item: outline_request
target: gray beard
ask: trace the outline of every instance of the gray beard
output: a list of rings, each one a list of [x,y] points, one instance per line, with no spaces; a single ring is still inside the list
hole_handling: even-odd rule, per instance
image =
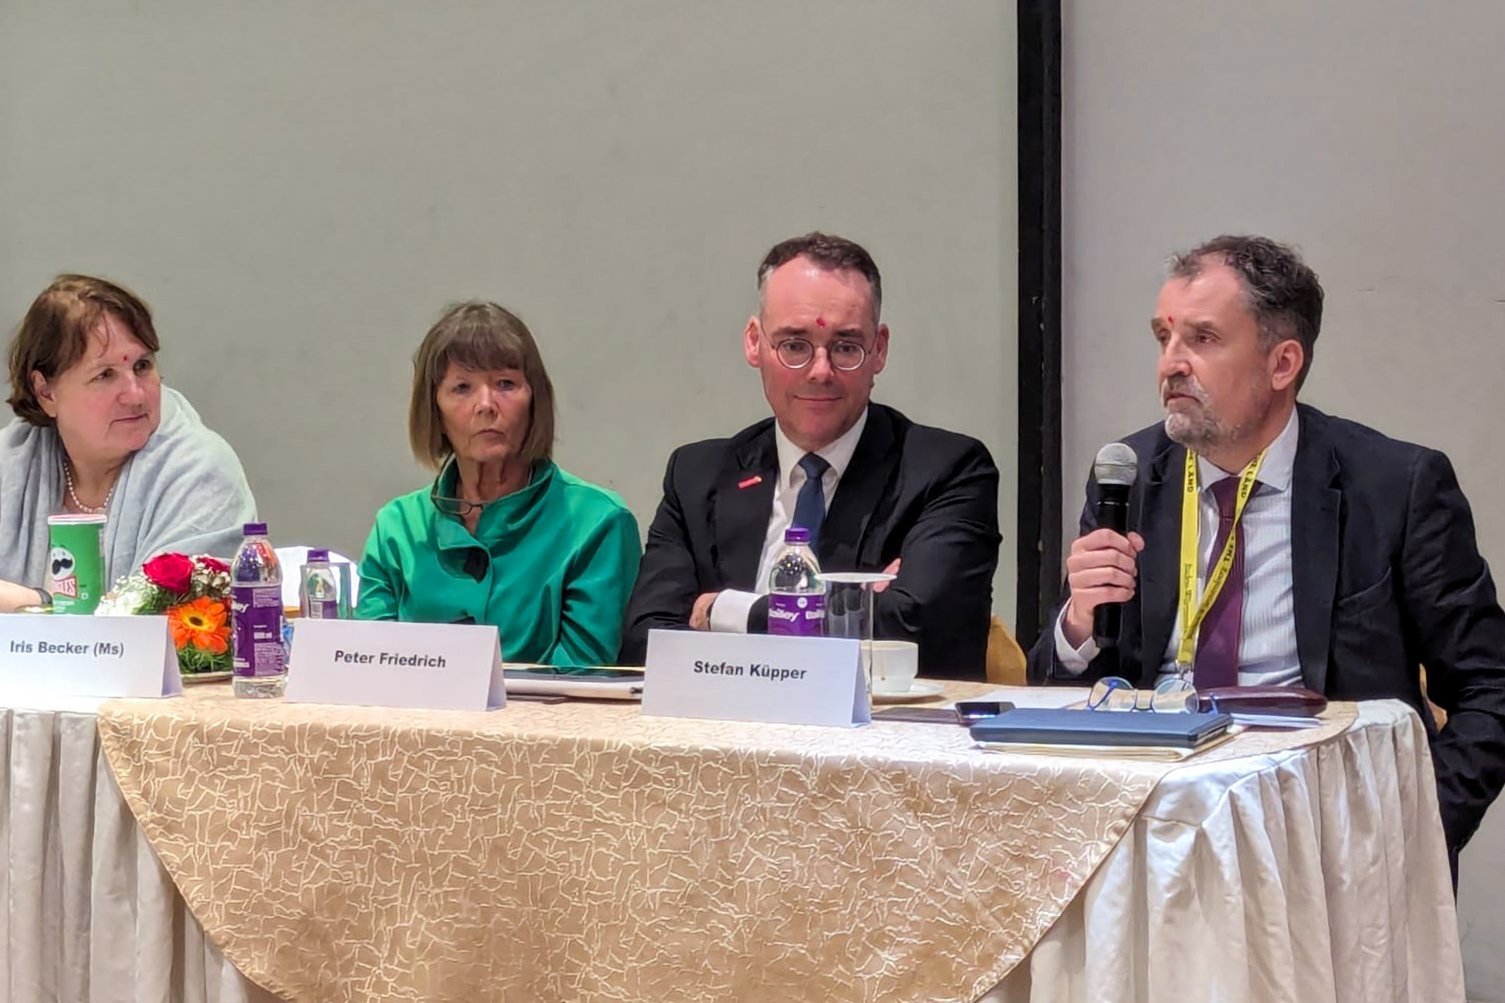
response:
[[[1245,424],[1236,426],[1230,426],[1205,410],[1197,414],[1167,413],[1164,422],[1166,433],[1171,440],[1200,455],[1207,455],[1219,447],[1235,444],[1248,437],[1252,431],[1261,427],[1265,417],[1269,413],[1268,408]]]
[[[1164,425],[1167,436],[1173,441],[1196,453],[1204,453],[1216,446],[1232,441],[1236,430],[1230,429],[1208,414],[1194,416],[1183,414],[1166,414]]]

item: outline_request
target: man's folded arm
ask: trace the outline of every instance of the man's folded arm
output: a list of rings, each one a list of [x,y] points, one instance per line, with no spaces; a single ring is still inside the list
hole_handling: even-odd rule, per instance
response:
[[[736,633],[747,633],[754,609],[762,599],[766,615],[766,601],[756,593],[730,589],[724,589],[718,593],[711,610],[709,620],[710,629],[717,632]]]
[[[637,580],[625,613],[622,644],[619,660],[622,664],[637,665],[645,661],[648,631],[655,628],[688,628],[693,604],[700,592],[696,567],[675,481],[675,465],[680,454],[677,450],[668,461],[663,488],[663,496],[650,526]]]
[[[1474,834],[1487,808],[1505,784],[1505,621],[1488,568],[1478,551],[1472,517],[1449,460],[1440,452],[1424,450],[1413,467],[1402,561],[1403,608],[1420,637],[1430,699],[1448,712],[1448,720],[1432,747],[1443,826],[1450,848],[1459,849]]]
[[[992,585],[1001,539],[997,521],[998,471],[985,447],[975,441],[959,458],[949,475],[938,485],[901,544],[899,577],[875,598],[875,636],[910,639],[941,647],[949,646],[956,631],[980,630],[984,645],[991,604]]]

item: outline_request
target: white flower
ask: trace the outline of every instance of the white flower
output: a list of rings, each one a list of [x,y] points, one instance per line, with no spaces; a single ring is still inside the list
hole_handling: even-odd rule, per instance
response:
[[[119,580],[114,589],[101,598],[100,603],[96,609],[95,615],[134,615],[145,603],[153,587],[140,575],[133,575]]]

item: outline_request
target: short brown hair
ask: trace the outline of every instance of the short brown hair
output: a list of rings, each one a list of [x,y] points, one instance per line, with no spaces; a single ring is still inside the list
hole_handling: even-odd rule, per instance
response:
[[[1316,274],[1293,247],[1262,236],[1248,235],[1221,235],[1171,259],[1170,273],[1174,278],[1189,280],[1198,277],[1208,262],[1221,263],[1235,272],[1242,286],[1247,306],[1259,326],[1261,350],[1267,352],[1282,340],[1295,339],[1303,346],[1303,364],[1295,382],[1298,393],[1311,367],[1324,309],[1324,290]]]
[[[530,423],[520,456],[529,465],[551,458],[555,423],[554,391],[533,335],[520,318],[493,302],[469,301],[449,306],[424,338],[414,357],[414,370],[409,416],[409,430],[412,452],[419,462],[435,469],[441,468],[454,449],[445,435],[436,397],[437,388],[452,362],[470,370],[518,369],[523,373],[531,392]]]
[[[106,313],[125,325],[149,352],[159,352],[159,343],[147,304],[125,288],[100,278],[74,274],[59,275],[32,303],[11,344],[9,358],[11,393],[8,402],[16,415],[33,426],[46,427],[54,424],[37,399],[30,374],[38,372],[49,381],[72,367],[84,356],[89,338]]]
[[[760,264],[757,274],[758,289],[761,295],[767,278],[771,272],[795,258],[804,257],[821,269],[830,272],[855,271],[866,278],[870,287],[874,321],[876,325],[881,312],[882,289],[880,272],[870,254],[860,245],[848,239],[816,231],[782,241],[769,250]]]

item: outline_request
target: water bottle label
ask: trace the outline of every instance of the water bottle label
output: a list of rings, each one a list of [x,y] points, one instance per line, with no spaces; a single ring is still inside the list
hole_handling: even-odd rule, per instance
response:
[[[233,645],[233,668],[236,675],[249,677],[277,675],[283,672],[285,653],[281,633],[283,611],[280,586],[233,586],[232,591]]]
[[[338,599],[330,599],[328,600],[305,600],[302,616],[311,619],[338,619]]]
[[[770,594],[768,606],[768,633],[773,634],[807,636],[820,636],[824,634],[825,602],[824,594]]]

